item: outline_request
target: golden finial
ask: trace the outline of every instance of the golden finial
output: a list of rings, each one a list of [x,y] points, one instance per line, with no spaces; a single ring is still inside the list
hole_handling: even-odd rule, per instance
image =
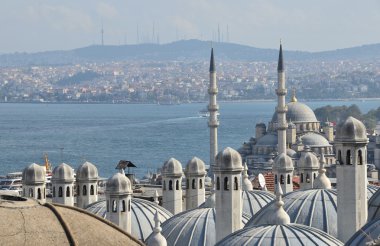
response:
[[[296,97],[296,90],[297,89],[293,88],[292,93],[291,102],[297,102],[298,101]]]

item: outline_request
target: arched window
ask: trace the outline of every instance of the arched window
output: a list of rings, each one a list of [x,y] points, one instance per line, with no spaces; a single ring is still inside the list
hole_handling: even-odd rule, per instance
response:
[[[300,178],[300,182],[303,183],[304,182],[304,178],[303,173],[301,173]]]
[[[94,185],[91,185],[90,188],[90,195],[94,195],[95,191],[94,193]]]
[[[77,188],[77,192],[76,190],[78,196],[80,196],[80,186],[78,184]]]
[[[31,187],[29,190],[29,197],[34,197],[33,190]]]
[[[218,176],[217,179],[216,185],[217,187],[216,186],[217,190],[220,190],[220,179]]]
[[[87,194],[87,186],[85,185],[83,185],[83,196],[86,196]]]
[[[225,177],[224,180],[224,190],[229,190],[229,184],[228,177]]]
[[[186,189],[190,189],[189,180],[188,178],[186,181]]]
[[[291,181],[289,173],[287,176],[287,184],[291,184]]]
[[[56,197],[56,191],[54,186],[53,189],[53,197]]]
[[[349,150],[347,150],[346,160],[346,164],[348,165],[351,165],[351,151]]]
[[[202,189],[203,187],[203,182],[201,178],[199,181],[199,189]]]
[[[195,179],[192,179],[192,189],[196,189],[195,184]]]
[[[177,179],[176,184],[176,190],[180,190],[179,185],[179,181]]]
[[[131,211],[131,200],[128,200],[128,211]]]
[[[166,181],[164,179],[163,186],[163,190],[166,190]]]
[[[58,197],[63,197],[63,190],[61,186],[60,185],[58,192]]]
[[[70,187],[67,187],[66,192],[66,197],[70,197]]]
[[[284,184],[284,176],[282,175],[280,175],[280,184]]]
[[[122,212],[125,212],[126,211],[125,200],[122,200]]]
[[[358,150],[358,164],[361,165],[363,164],[363,160],[362,151],[360,150]]]
[[[315,180],[317,175],[316,174],[315,172],[313,175],[313,180]]]
[[[277,184],[278,180],[277,179],[277,175],[275,175],[275,184]]]
[[[338,153],[338,164],[344,164],[342,161],[342,157],[341,150],[339,150]]]
[[[169,180],[169,190],[173,190],[173,184],[172,180]]]
[[[310,183],[310,177],[308,173],[306,175],[306,183]]]
[[[41,199],[41,190],[42,189],[38,188],[37,193],[37,199]]]
[[[117,212],[117,204],[116,200],[112,200],[112,212]]]
[[[238,190],[239,187],[238,182],[238,178],[236,177],[234,177],[234,190]]]

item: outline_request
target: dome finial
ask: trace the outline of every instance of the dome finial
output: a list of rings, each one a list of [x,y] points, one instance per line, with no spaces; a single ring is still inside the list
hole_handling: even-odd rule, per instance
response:
[[[320,157],[320,164],[319,173],[315,180],[314,184],[314,188],[319,189],[331,189],[331,182],[327,176],[326,175],[326,170],[323,166],[327,163],[326,162],[323,152]]]
[[[271,224],[278,225],[282,225],[289,224],[290,222],[290,218],[286,211],[285,211],[283,207],[284,203],[282,200],[283,191],[282,190],[280,183],[278,182],[276,186],[276,192],[275,190],[276,198],[276,208],[270,219],[271,223]]]
[[[155,190],[154,197],[154,204],[155,202],[158,206],[159,202],[159,195],[157,190]]]
[[[292,93],[291,102],[297,102],[298,101],[296,97],[296,90],[293,86]]]
[[[249,179],[248,172],[248,168],[246,163],[244,163],[244,168],[242,177],[243,179],[243,190],[245,191],[249,191],[253,190],[253,187],[251,181]]]
[[[167,242],[165,238],[161,233],[162,229],[160,225],[160,217],[158,212],[157,209],[154,217],[155,225],[152,235],[149,238],[146,243],[149,246],[167,246]]]

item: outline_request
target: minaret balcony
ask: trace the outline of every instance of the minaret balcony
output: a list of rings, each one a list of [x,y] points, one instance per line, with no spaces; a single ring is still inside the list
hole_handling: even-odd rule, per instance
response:
[[[276,94],[279,96],[285,96],[287,93],[287,89],[276,89]]]
[[[288,110],[288,106],[286,105],[283,107],[276,107],[276,112],[279,113],[286,113]]]
[[[217,121],[213,120],[211,120],[208,122],[208,126],[211,127],[218,127],[219,125],[219,121],[215,120]]]
[[[208,111],[218,111],[219,109],[219,105],[215,104],[217,105],[208,105]]]
[[[208,90],[208,94],[213,95],[218,93],[218,88],[209,88]]]
[[[277,123],[277,130],[286,130],[288,126],[288,124],[286,123]]]

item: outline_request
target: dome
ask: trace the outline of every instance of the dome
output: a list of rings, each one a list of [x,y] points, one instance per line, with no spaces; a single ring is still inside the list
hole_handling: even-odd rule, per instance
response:
[[[45,183],[46,179],[46,173],[44,168],[34,163],[31,164],[23,170],[22,176],[23,184],[28,185],[32,185],[41,184]]]
[[[256,190],[253,190],[249,191],[242,191],[243,213],[251,217],[253,216],[269,203],[275,199],[275,195],[271,193],[266,191]]]
[[[106,193],[110,193],[127,194],[131,194],[132,192],[132,188],[131,183],[128,177],[124,176],[126,175],[121,173],[117,173],[107,180],[106,187]]]
[[[289,157],[293,158],[297,158],[297,152],[292,149],[288,149],[290,148],[286,149],[286,153]]]
[[[300,122],[318,122],[318,121],[312,109],[306,105],[302,103],[298,102],[290,102],[286,105],[288,106],[288,110],[286,114],[286,118],[287,122],[291,122],[295,123]],[[277,112],[275,112],[272,118],[272,122],[277,122]]]
[[[331,146],[327,139],[323,136],[320,134],[312,132],[310,132],[301,136],[301,140],[303,145],[305,146],[307,145],[311,147],[320,147]]]
[[[218,246],[243,245],[316,245],[320,246],[324,245],[328,246],[339,245],[344,245],[342,242],[330,235],[318,229],[303,225],[295,224],[286,224],[284,225],[260,225],[251,227],[247,227],[241,230],[239,230],[229,235],[216,244]]]
[[[274,163],[273,169],[277,170],[288,169],[292,169],[293,167],[293,162],[291,158],[287,155],[283,153],[281,153],[275,158]]]
[[[257,142],[255,146],[277,146],[278,142],[277,134],[273,133],[268,133],[266,134],[257,140]]]
[[[203,245],[214,246],[216,242],[215,220],[216,216],[215,208],[197,208],[185,211],[174,216],[167,220],[161,225],[162,229],[161,233],[166,239],[168,245],[179,245],[183,246],[192,245]],[[242,221],[244,226],[247,221],[247,217],[243,216]],[[150,235],[146,241],[149,241],[151,236]]]
[[[157,210],[160,216],[160,220],[162,223],[174,215],[169,211],[153,202],[142,199],[132,197],[131,206],[132,214],[131,212],[132,217],[131,219],[132,229],[131,234],[140,240],[145,241],[149,235],[153,232],[154,226],[154,217]],[[102,200],[94,203],[88,206],[85,210],[106,219],[106,200]]]
[[[315,169],[315,170],[319,169],[319,161],[317,157],[314,153],[309,150],[306,150],[301,153],[301,156],[298,163],[299,163],[298,166],[299,168],[308,169]]]
[[[86,162],[79,166],[76,172],[76,177],[77,181],[94,181],[98,180],[98,171],[96,167],[96,166],[91,163],[86,161]]]
[[[58,181],[65,182],[74,182],[74,172],[72,168],[72,167],[65,163],[63,163],[58,166],[54,168],[52,178],[52,179],[50,180],[60,182]]]
[[[299,190],[285,194],[283,198],[284,205],[284,209],[290,217],[291,223],[301,224],[313,227],[324,231],[337,238],[337,194],[336,190],[322,189],[310,189],[308,190]],[[276,202],[272,202],[260,211],[247,223],[246,227],[271,223],[268,221],[276,208]]]
[[[46,203],[42,205],[35,200],[18,197],[8,196],[0,196],[0,214],[1,244],[4,245],[97,245],[144,245],[139,241],[113,224],[99,217],[93,215],[81,209],[58,204],[54,204]]]
[[[186,175],[197,175],[204,176],[206,173],[205,167],[205,163],[200,159],[196,157],[194,157],[187,163],[186,170]]]
[[[228,147],[218,153],[216,157],[216,164],[215,171],[241,171],[243,170],[242,161],[240,154],[235,150],[229,147]]]
[[[362,122],[350,116],[344,122],[340,123],[337,127],[335,142],[360,142],[367,143],[368,139],[366,133],[366,128]]]
[[[371,185],[367,185],[367,190],[370,192],[367,192],[367,195],[369,199],[368,204],[368,221],[370,221],[380,219],[380,190],[378,186]],[[375,193],[373,193],[374,191],[374,189],[376,189]]]
[[[379,239],[380,233],[380,219],[375,219],[377,220],[370,221],[366,224],[351,237],[346,244],[348,246],[362,246],[375,245],[379,245],[380,241]]]
[[[162,172],[164,176],[177,176],[181,177],[183,173],[182,168],[182,166],[180,162],[174,158],[170,158],[169,160],[165,162],[163,168],[162,167]]]

